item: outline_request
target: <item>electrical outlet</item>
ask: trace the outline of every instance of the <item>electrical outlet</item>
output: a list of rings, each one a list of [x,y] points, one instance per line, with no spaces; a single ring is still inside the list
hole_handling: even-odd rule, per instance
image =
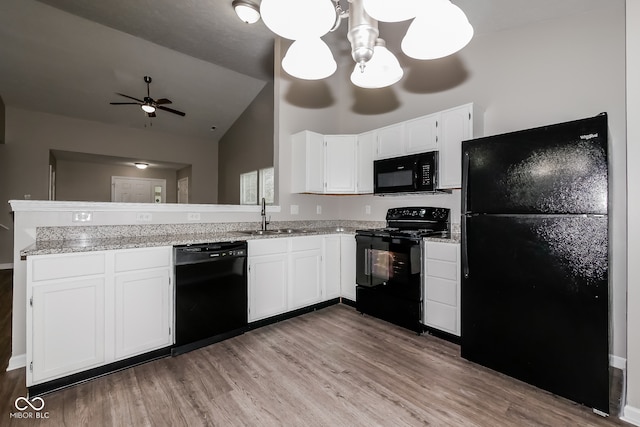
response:
[[[136,219],[137,221],[141,221],[148,222],[152,220],[152,214],[150,213],[137,213],[136,215]]]
[[[72,217],[72,222],[88,222],[92,221],[92,213],[90,212],[73,212]]]
[[[200,213],[196,212],[194,213],[188,213],[187,216],[187,220],[190,221],[199,221],[201,218]]]
[[[316,208],[316,212],[318,215],[322,214],[322,207],[321,205],[317,205]]]
[[[299,206],[297,205],[291,205],[290,208],[290,214],[294,215],[298,215],[299,213]]]
[[[371,213],[371,206],[369,205],[365,205],[365,214],[370,215]]]

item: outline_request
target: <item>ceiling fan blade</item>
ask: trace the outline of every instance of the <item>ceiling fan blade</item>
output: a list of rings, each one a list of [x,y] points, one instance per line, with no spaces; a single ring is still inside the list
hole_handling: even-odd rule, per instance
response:
[[[115,92],[117,93],[115,94],[117,94],[124,97],[137,101],[141,103],[143,103],[145,102],[141,100],[124,94],[120,93]]]
[[[155,101],[155,103],[159,105],[162,104],[171,104],[172,102],[171,100],[164,98],[162,98]]]
[[[140,105],[139,103],[135,102],[112,102],[109,104],[114,105]]]
[[[166,107],[162,106],[158,106],[158,110],[159,109],[173,113],[181,116],[185,116],[185,113],[180,111],[176,110]]]

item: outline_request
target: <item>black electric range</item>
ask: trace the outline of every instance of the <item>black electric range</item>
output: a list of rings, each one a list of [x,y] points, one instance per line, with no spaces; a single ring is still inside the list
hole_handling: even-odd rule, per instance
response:
[[[446,208],[428,207],[406,207],[388,209],[386,216],[387,226],[383,228],[356,230],[357,251],[356,258],[356,309],[362,313],[371,315],[417,332],[422,332],[422,309],[423,293],[421,283],[422,262],[421,258],[423,237],[450,237],[450,210]]]

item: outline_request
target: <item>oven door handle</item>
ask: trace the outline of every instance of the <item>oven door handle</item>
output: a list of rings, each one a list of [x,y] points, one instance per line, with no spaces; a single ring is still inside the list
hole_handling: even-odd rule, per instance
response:
[[[365,255],[364,272],[365,276],[370,276],[371,274],[371,249],[366,247],[365,251]]]

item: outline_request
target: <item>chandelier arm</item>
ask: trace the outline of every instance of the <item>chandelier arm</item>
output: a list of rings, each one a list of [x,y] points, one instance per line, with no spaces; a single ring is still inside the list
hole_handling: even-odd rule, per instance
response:
[[[342,9],[340,4],[340,0],[331,0],[335,2],[336,18],[334,25],[329,31],[329,32],[333,32],[337,30],[340,26],[342,19],[345,19],[349,17],[349,11],[346,11]]]

